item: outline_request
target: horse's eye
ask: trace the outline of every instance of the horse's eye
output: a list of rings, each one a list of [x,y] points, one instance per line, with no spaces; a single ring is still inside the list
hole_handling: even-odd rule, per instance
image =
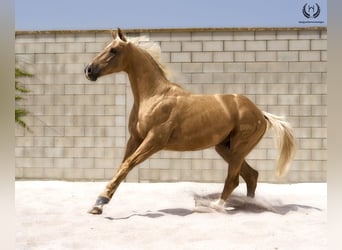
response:
[[[117,50],[115,48],[111,48],[110,51],[110,53],[115,54],[117,53]]]

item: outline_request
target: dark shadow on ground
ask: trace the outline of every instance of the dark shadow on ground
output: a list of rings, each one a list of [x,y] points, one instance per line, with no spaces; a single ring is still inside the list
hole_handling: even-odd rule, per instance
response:
[[[125,220],[129,219],[133,217],[144,217],[151,218],[155,219],[153,218],[158,218],[164,216],[164,214],[156,212],[152,212],[148,211],[145,213],[134,213],[128,216],[115,218],[114,217],[110,217],[108,216],[103,218],[110,220]]]
[[[108,216],[103,218],[110,220],[124,220],[129,219],[133,217],[139,216],[140,217],[145,217],[154,219],[157,218],[164,216],[167,214],[177,216],[183,216],[181,217],[187,216],[195,212],[193,211],[188,209],[180,208],[173,208],[169,209],[165,209],[159,210],[156,212],[148,211],[145,213],[134,213],[128,216],[115,218],[114,217],[110,217]]]
[[[183,216],[181,217],[187,216],[195,212],[192,210],[181,208],[171,208],[173,209],[168,209],[158,210],[158,212],[161,212],[167,214],[178,216]]]

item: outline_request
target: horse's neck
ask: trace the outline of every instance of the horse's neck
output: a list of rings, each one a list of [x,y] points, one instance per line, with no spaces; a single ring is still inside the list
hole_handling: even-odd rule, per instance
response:
[[[127,69],[127,73],[129,77],[130,82],[132,91],[134,96],[134,101],[136,105],[145,99],[153,96],[163,91],[163,89],[167,87],[169,83],[158,64],[154,60],[151,56],[141,50],[137,48],[134,48],[130,57],[129,65]]]

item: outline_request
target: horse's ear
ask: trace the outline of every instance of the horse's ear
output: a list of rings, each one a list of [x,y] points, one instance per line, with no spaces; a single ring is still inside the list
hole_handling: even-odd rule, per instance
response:
[[[125,36],[121,30],[122,29],[118,28],[118,33],[119,37],[122,41],[127,42],[127,40]]]

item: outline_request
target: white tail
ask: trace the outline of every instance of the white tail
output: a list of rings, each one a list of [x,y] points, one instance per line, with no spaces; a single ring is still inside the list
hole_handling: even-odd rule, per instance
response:
[[[277,164],[276,174],[281,177],[286,175],[289,169],[290,164],[294,157],[295,151],[295,140],[290,124],[281,117],[265,112],[263,112],[268,124],[268,128],[273,128],[277,142],[279,150],[279,156]]]

